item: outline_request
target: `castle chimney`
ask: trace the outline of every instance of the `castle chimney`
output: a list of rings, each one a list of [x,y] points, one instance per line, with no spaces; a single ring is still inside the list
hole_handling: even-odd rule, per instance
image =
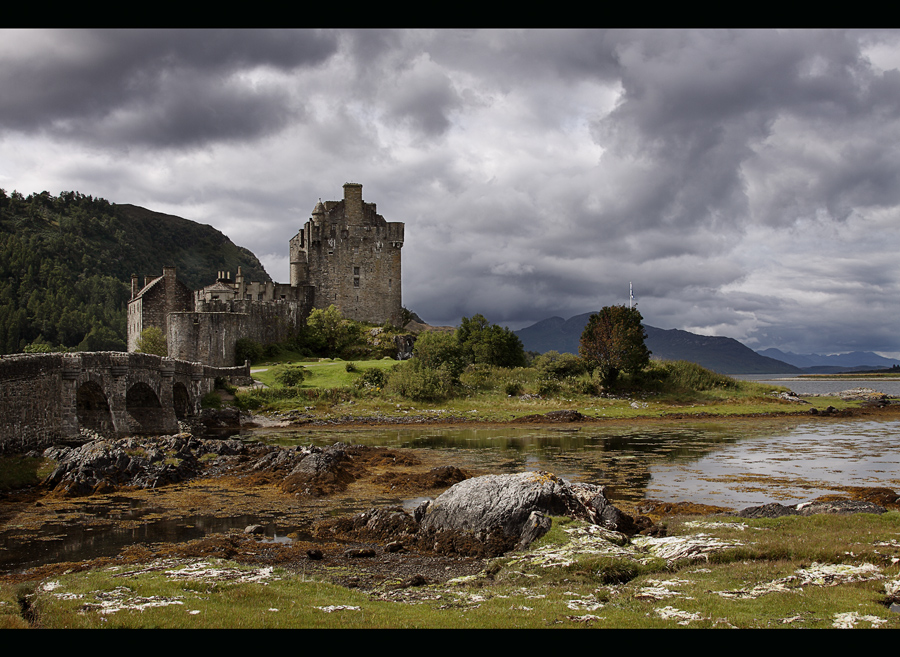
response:
[[[134,299],[137,295],[141,288],[139,286],[139,277],[135,274],[131,274],[131,298]]]
[[[344,193],[344,205],[345,217],[348,224],[358,224],[362,222],[363,215],[362,184],[348,182],[343,185]]]

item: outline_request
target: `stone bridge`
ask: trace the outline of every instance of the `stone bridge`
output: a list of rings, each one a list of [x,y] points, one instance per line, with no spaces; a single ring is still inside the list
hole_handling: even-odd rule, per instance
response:
[[[170,434],[178,432],[178,420],[198,414],[202,397],[214,389],[216,378],[223,378],[237,385],[250,383],[249,363],[242,367],[220,368],[148,354],[116,352],[81,352],[69,354],[37,354],[2,356],[0,360],[0,452],[21,452],[80,437],[82,429],[88,429],[108,437],[119,437],[136,434]]]

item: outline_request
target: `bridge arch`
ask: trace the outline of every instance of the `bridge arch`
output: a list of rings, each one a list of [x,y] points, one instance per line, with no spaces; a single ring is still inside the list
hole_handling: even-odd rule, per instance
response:
[[[165,416],[160,398],[150,385],[142,381],[134,382],[126,391],[125,408],[128,425],[128,433],[143,434],[166,433]]]
[[[178,420],[183,420],[193,414],[192,409],[191,397],[188,388],[182,383],[177,381],[173,383],[172,392],[174,413]]]
[[[79,429],[85,428],[107,437],[115,436],[115,427],[108,399],[100,383],[92,380],[88,380],[79,386],[76,393],[76,414]]]

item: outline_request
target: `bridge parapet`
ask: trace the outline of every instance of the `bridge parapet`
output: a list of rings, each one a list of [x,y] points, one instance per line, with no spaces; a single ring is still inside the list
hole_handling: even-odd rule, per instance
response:
[[[178,420],[199,413],[201,398],[213,389],[219,377],[239,386],[250,381],[249,363],[236,368],[213,368],[194,362],[165,358],[150,354],[118,352],[79,352],[68,354],[23,354],[0,357],[0,452],[20,452],[65,440],[78,439],[85,428],[110,438],[137,433],[174,433],[178,431]]]

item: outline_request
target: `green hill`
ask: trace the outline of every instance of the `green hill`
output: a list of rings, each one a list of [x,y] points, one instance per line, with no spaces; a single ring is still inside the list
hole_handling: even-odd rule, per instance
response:
[[[179,278],[194,289],[212,282],[218,270],[236,272],[239,265],[250,280],[271,280],[253,253],[232,243],[230,239],[213,227],[131,205],[118,205],[76,192],[62,192],[58,197],[45,192],[25,196],[0,190],[0,354],[20,352],[35,341],[84,350],[124,350],[126,341],[126,314],[131,286],[131,274],[161,276],[163,266],[176,266]]]

